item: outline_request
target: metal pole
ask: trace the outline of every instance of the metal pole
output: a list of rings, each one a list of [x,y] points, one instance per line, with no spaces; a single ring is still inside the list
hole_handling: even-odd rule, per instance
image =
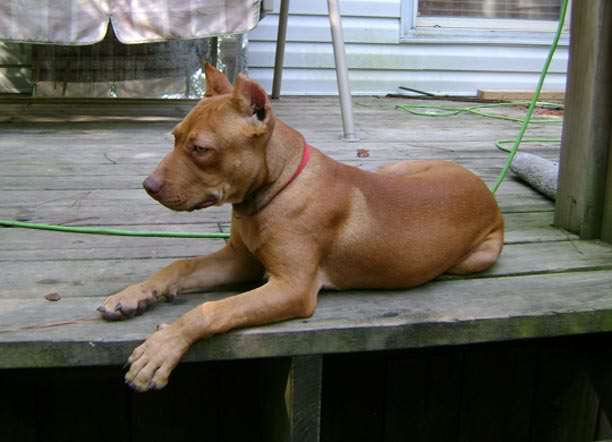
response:
[[[338,4],[338,0],[328,0],[328,10],[333,43],[336,71],[341,110],[343,125],[343,139],[347,141],[358,141],[354,127],[352,111],[351,92],[350,90],[344,45],[344,38]]]
[[[275,56],[274,74],[273,78],[272,93],[271,95],[272,99],[278,99],[280,95],[284,57],[287,27],[289,4],[289,0],[281,0],[280,11],[278,25],[277,42]]]

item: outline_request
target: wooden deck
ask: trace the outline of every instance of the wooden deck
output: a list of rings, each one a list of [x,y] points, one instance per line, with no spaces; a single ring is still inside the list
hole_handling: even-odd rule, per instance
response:
[[[612,246],[598,241],[584,241],[552,226],[554,204],[510,176],[497,195],[506,220],[506,245],[500,260],[490,271],[466,278],[445,277],[411,291],[349,292],[325,292],[313,318],[237,331],[199,343],[188,353],[187,361],[211,361],[328,354],[329,379],[363,381],[341,375],[344,366],[358,364],[356,372],[368,376],[369,356],[349,356],[340,363],[338,354],[382,350],[409,351],[422,348],[612,332]],[[79,100],[34,102],[27,99],[0,102],[0,218],[75,225],[108,226],[138,229],[212,231],[227,230],[230,208],[213,208],[193,213],[174,213],[154,202],[141,188],[141,182],[170,148],[169,132],[191,106],[190,102],[161,103],[134,100],[120,105]],[[135,345],[151,333],[158,322],[170,321],[199,303],[228,293],[195,294],[182,297],[173,304],[163,304],[138,319],[112,324],[98,319],[95,309],[103,297],[143,278],[174,259],[204,254],[221,247],[221,240],[126,238],[67,234],[0,228],[0,265],[3,283],[0,287],[0,365],[26,385],[37,372],[17,369],[43,367],[120,366]],[[274,105],[275,112],[289,124],[303,132],[308,141],[336,159],[370,170],[389,161],[405,159],[450,159],[467,166],[491,185],[503,164],[504,155],[494,148],[494,140],[516,136],[517,124],[467,115],[448,118],[419,117],[394,109],[403,99],[379,98],[354,98],[355,118],[361,142],[349,144],[340,140],[340,117],[336,98],[284,98]],[[490,432],[459,430],[435,437],[410,440],[541,440],[588,440],[607,434],[605,418],[598,419],[597,403],[581,398],[591,412],[576,431],[577,436],[556,439],[531,421],[529,438],[489,438],[516,423],[483,424]],[[526,364],[521,376],[534,383],[533,375],[547,360],[531,346],[508,349],[513,364]],[[393,363],[385,362],[386,377],[402,372],[432,376],[422,363],[432,364],[438,353],[426,353],[416,369],[414,352],[397,362],[397,352]],[[476,359],[445,352],[443,367],[460,366],[462,371],[491,369],[488,346]],[[339,422],[358,419],[363,408],[341,418],[329,407],[324,412],[322,440],[345,440]],[[118,368],[108,368],[101,376],[121,397],[125,396]],[[561,135],[561,125],[532,125],[531,136],[557,137]],[[558,158],[558,147],[540,145],[523,148],[551,159]],[[389,417],[383,423],[389,441],[403,426]],[[180,373],[189,373],[188,363],[177,372],[177,389],[188,389]],[[58,293],[62,300],[52,303],[44,298],[48,293]],[[242,371],[223,365],[220,369],[242,377]],[[452,422],[468,422],[473,416],[454,416]],[[534,405],[534,386],[530,384],[528,403]],[[211,371],[228,362],[214,362],[205,369]],[[441,372],[437,375],[451,383],[453,374]],[[358,157],[358,149],[367,149],[368,157]],[[198,388],[205,389],[209,381],[199,380]],[[391,393],[388,400],[403,401]],[[527,405],[516,398],[518,408]],[[349,384],[343,392],[351,397]]]

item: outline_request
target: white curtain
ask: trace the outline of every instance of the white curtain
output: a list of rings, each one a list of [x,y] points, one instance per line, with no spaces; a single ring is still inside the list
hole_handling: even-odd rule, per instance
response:
[[[96,43],[104,38],[110,20],[117,38],[123,43],[130,44],[182,39],[204,38],[218,35],[245,33],[255,27],[259,19],[260,7],[260,0],[0,0],[0,40],[27,43],[37,43],[71,45],[83,45]]]

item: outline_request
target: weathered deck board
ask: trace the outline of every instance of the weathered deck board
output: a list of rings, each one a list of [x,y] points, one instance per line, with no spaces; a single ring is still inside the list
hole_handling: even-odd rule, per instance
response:
[[[194,241],[190,239],[170,238],[131,238],[108,236],[72,234],[60,234],[53,232],[35,231],[24,229],[13,229],[9,235],[5,235],[0,252],[0,261],[24,260],[29,256],[34,260],[37,252],[39,260],[44,250],[53,250],[55,259],[108,258],[121,258],[123,253],[132,253],[134,258],[181,256],[182,254],[201,253],[220,247],[220,242],[208,240]],[[528,212],[526,213],[510,213],[505,216],[505,244],[571,240],[577,238],[574,234],[552,227],[553,212]],[[195,224],[169,224],[119,225],[114,227],[136,230],[185,231],[229,231],[229,223],[219,223],[211,222]],[[133,249],[133,253],[126,250]]]
[[[25,202],[15,202],[11,207],[0,207],[0,217],[25,221],[44,222],[60,224],[85,225],[127,225],[147,223],[154,224],[164,224],[210,222],[227,222],[230,218],[229,208],[225,207],[218,208],[214,207],[207,209],[204,214],[199,212],[185,213],[172,212],[157,204],[144,200],[134,200],[101,201],[97,203],[87,198],[87,192],[72,192],[69,198],[62,200],[52,200],[42,201],[37,204]],[[542,198],[532,191],[519,194],[509,194],[499,198],[499,204],[503,212],[508,213],[542,211],[552,211],[554,206],[551,202]]]
[[[429,337],[418,346],[446,342],[440,335],[427,335],[426,328],[458,327],[457,342],[480,340],[479,331],[484,330],[482,339],[502,339],[570,333],[575,319],[576,334],[588,331],[585,317],[597,319],[590,331],[608,331],[608,311],[605,304],[612,268],[612,247],[597,242],[577,241],[574,236],[551,226],[553,204],[511,177],[497,195],[506,219],[506,248],[498,264],[490,271],[468,278],[447,278],[404,293],[378,292],[337,293],[325,294],[313,319],[237,332],[210,342],[213,352],[205,357],[197,350],[192,358],[247,357],[284,354],[283,343],[277,353],[269,353],[265,339],[280,330],[294,337],[320,330],[323,338],[336,329],[344,341],[350,323],[356,328],[356,350],[417,345],[417,340],[396,337],[390,330],[368,344],[366,329],[421,329],[420,334]],[[213,208],[197,213],[174,213],[158,205],[142,191],[139,184],[168,150],[172,142],[169,132],[190,107],[190,102],[167,106],[138,101],[118,106],[96,106],[69,100],[62,104],[50,101],[39,104],[26,102],[6,106],[0,113],[0,128],[0,216],[77,225],[110,225],[136,229],[214,231],[228,228],[229,208]],[[2,228],[0,256],[4,283],[0,290],[0,328],[20,327],[76,318],[95,318],[95,308],[103,296],[141,279],[173,259],[204,254],[222,246],[222,241],[138,238],[134,239],[73,235]],[[495,139],[515,137],[517,125],[508,121],[488,120],[466,115],[446,119],[417,117],[394,109],[403,99],[356,98],[355,108],[361,142],[348,144],[339,139],[336,102],[331,99],[288,98],[274,104],[277,114],[304,132],[308,140],[336,159],[371,170],[387,162],[405,159],[452,159],[470,168],[491,184],[506,157],[492,146]],[[69,351],[98,335],[96,348],[103,348],[99,358],[90,363],[116,363],[129,346],[149,333],[154,323],[174,318],[187,308],[208,298],[222,295],[187,295],[174,306],[162,305],[141,319],[110,325],[98,320],[81,324],[0,333],[0,347],[9,352],[14,363],[21,356],[16,342],[21,339],[35,346],[68,343],[65,363],[79,357]],[[560,125],[532,125],[531,132],[537,136],[559,137]],[[525,148],[553,160],[558,157],[558,146],[534,145]],[[50,292],[59,292],[64,299],[52,304],[41,297]],[[336,351],[333,343],[313,345],[312,351]],[[241,342],[251,339],[258,341],[248,352]],[[77,364],[82,364],[95,353],[89,349]],[[368,149],[368,158],[358,158],[357,149]],[[68,104],[81,106],[78,113],[62,107]],[[513,323],[529,324],[529,329],[518,330]],[[226,339],[235,350],[222,350]],[[474,317],[460,316],[468,307]],[[583,291],[587,299],[569,296]],[[347,316],[339,313],[342,305],[351,313]],[[542,325],[530,319],[543,315]],[[506,111],[519,116],[520,108]],[[330,118],[320,118],[322,108]],[[456,313],[460,319],[447,321]]]
[[[196,344],[187,355],[187,360],[206,360],[248,358],[421,347],[612,331],[612,310],[610,300],[612,285],[612,270],[496,278],[433,282],[409,293],[389,291],[328,292],[320,296],[320,304],[313,318],[231,332]],[[75,324],[37,329],[6,330],[53,322],[96,317],[92,313],[97,305],[99,298],[67,298],[55,304],[41,299],[0,299],[1,324],[4,330],[0,335],[0,367],[20,367],[121,364],[136,344],[153,331],[157,323],[172,320],[198,303],[223,295],[208,294],[184,296],[176,305],[161,304],[150,314],[128,321],[109,323],[98,319]]]
[[[175,259],[209,253],[221,247],[222,241],[203,242],[202,246],[186,245],[182,248],[172,247],[173,254],[163,257],[164,248],[123,248],[118,251],[113,248],[98,249],[94,252],[73,252],[69,250],[62,253],[36,250],[25,253],[14,252],[17,258],[12,260],[1,259],[5,283],[0,289],[0,299],[41,298],[48,293],[56,292],[65,297],[100,297],[121,289],[130,284],[138,282]],[[468,276],[463,279],[554,273],[573,271],[612,269],[612,246],[596,241],[576,241],[570,240],[538,243],[522,243],[507,245],[497,264],[486,272]],[[76,263],[78,267],[66,272],[65,268]],[[458,279],[443,275],[441,279]]]

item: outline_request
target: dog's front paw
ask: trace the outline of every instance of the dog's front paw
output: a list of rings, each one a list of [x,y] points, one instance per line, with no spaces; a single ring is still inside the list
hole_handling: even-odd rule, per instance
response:
[[[170,298],[172,297],[162,295],[159,290],[149,287],[144,284],[137,284],[129,287],[114,295],[107,297],[97,310],[101,313],[104,319],[109,320],[118,320],[130,318],[141,314],[151,306],[157,303],[161,298]]]
[[[176,324],[162,326],[141,345],[134,350],[128,360],[130,368],[125,376],[125,380],[128,385],[139,392],[150,390],[159,390],[167,385],[169,376],[182,357],[190,347],[191,342]]]

